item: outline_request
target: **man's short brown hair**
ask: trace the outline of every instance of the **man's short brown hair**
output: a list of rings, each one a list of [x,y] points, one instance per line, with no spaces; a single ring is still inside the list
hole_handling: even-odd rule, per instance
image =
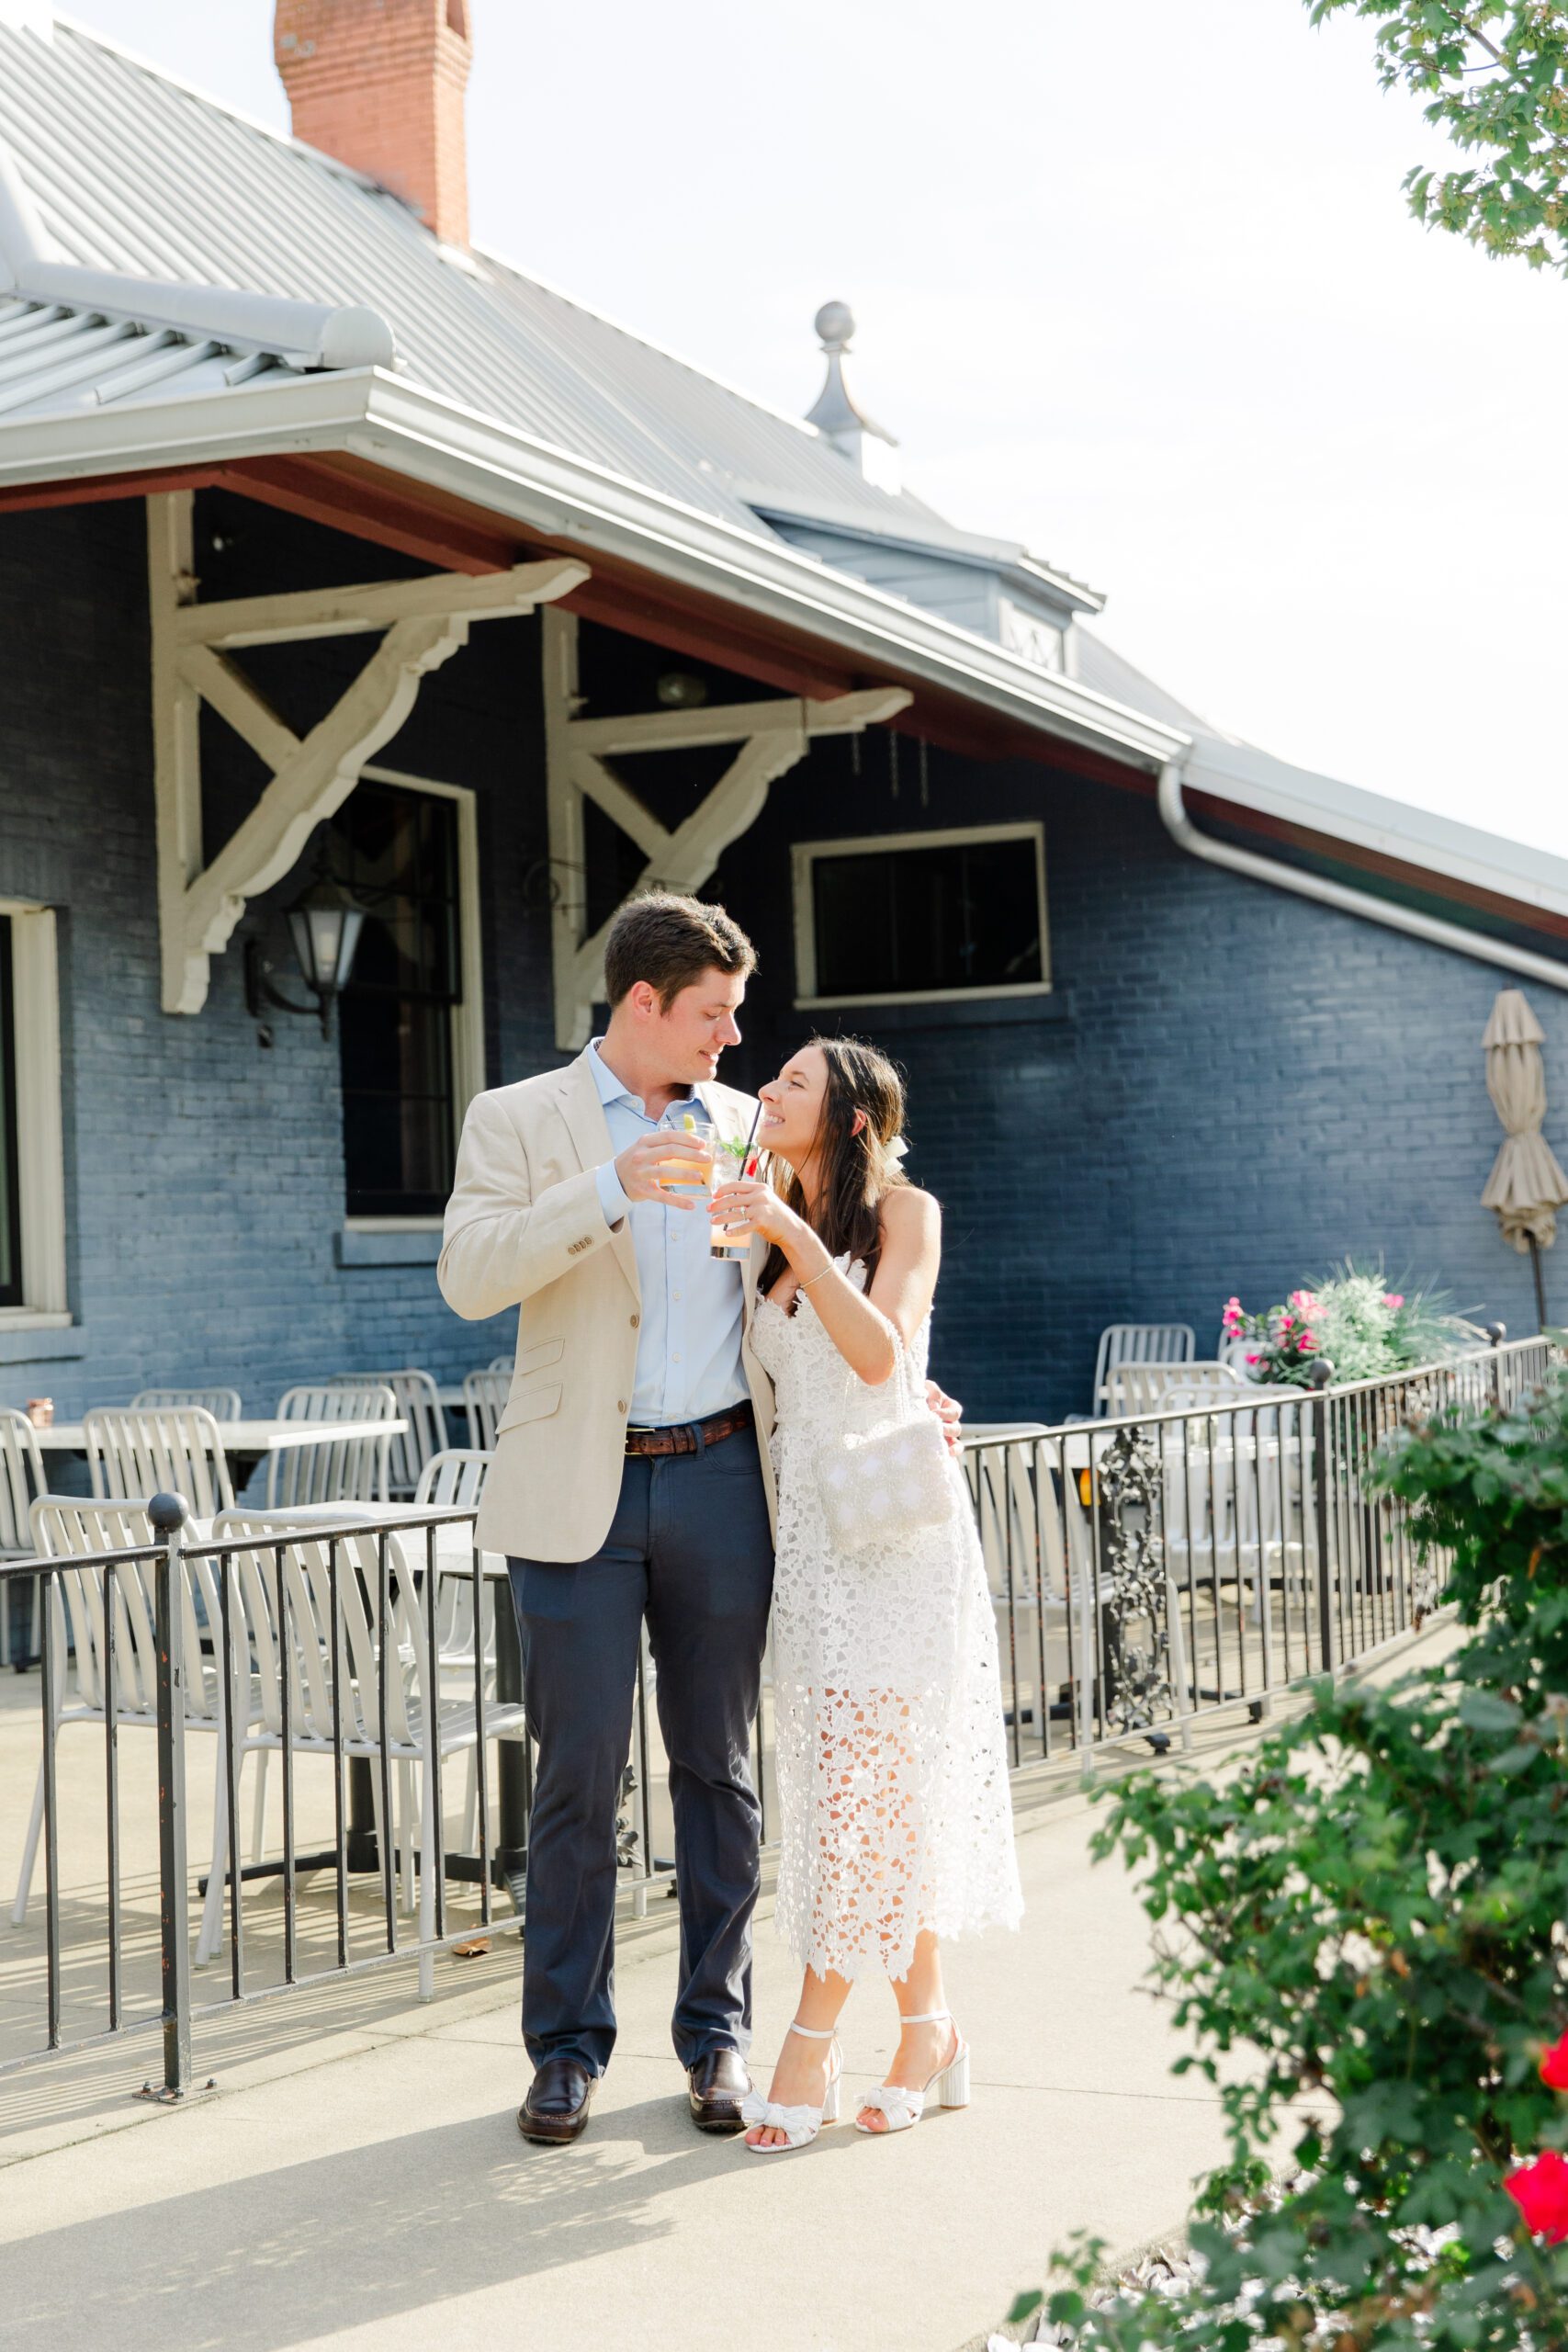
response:
[[[646,981],[658,991],[662,1011],[667,1012],[678,994],[710,969],[744,978],[756,967],[756,952],[749,938],[721,906],[669,892],[653,891],[627,902],[615,920],[604,950],[606,1001],[614,1009],[637,981]]]

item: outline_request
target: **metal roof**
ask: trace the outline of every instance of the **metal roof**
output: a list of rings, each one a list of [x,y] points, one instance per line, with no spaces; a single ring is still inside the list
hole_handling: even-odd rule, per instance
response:
[[[479,413],[694,506],[765,533],[750,492],[762,489],[782,512],[852,514],[863,530],[945,528],[919,500],[877,490],[815,429],[730,388],[493,256],[441,247],[405,204],[350,168],[205,98],[63,18],[50,38],[0,22],[0,145],[9,150],[59,260],[110,272],[373,309],[391,325],[401,367],[411,379]]]
[[[107,317],[103,312],[20,299],[0,300],[0,418],[25,412],[35,416],[73,410],[88,400],[98,406],[140,399],[164,400],[175,392],[209,393],[265,376],[296,376],[300,372],[272,354],[245,352],[200,334]]]
[[[1077,624],[1078,676],[1045,673],[996,644],[792,547],[766,518],[818,519],[832,533],[897,539],[964,560],[1032,571],[1084,610],[1100,600],[1011,543],[956,530],[913,496],[879,490],[806,423],[782,415],[493,257],[443,249],[402,203],[356,172],[223,107],[63,19],[48,35],[0,19],[0,484],[310,449],[346,451],[481,503],[528,530],[626,557],[674,581],[716,591],[763,617],[807,628],[866,663],[889,662],[994,711],[1153,768],[1185,756],[1187,782],[1230,803],[1331,833],[1558,914],[1568,914],[1568,862],[1280,763],[1224,737]]]

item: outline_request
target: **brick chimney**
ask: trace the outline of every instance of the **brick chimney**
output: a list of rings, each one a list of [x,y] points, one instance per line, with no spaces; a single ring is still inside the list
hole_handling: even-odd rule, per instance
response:
[[[472,57],[469,0],[276,0],[274,56],[291,104],[294,136],[367,175],[408,201],[443,242],[466,246],[468,233],[464,99]]]

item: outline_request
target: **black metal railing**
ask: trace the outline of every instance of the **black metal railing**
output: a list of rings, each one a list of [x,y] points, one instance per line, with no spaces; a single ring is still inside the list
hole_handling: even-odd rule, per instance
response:
[[[0,2074],[51,2052],[162,2029],[164,2096],[179,2098],[192,2082],[191,2027],[244,2004],[414,1960],[428,1996],[438,1953],[516,1928],[525,1872],[532,1771],[516,1625],[502,1562],[476,1549],[472,1509],[278,1519],[240,1510],[197,1529],[176,1497],[144,1505],[58,1504],[47,1555],[0,1564],[0,1604],[27,1578],[40,1579],[39,1767],[15,1919],[40,1862],[42,1933],[0,1942]],[[1548,1343],[1531,1340],[1377,1382],[1208,1394],[1179,1409],[969,1437],[963,1454],[997,1621],[1010,1762],[1020,1775],[1134,1742],[1164,1751],[1207,1714],[1245,1706],[1256,1718],[1289,1688],[1366,1657],[1418,1624],[1440,1590],[1445,1563],[1416,1555],[1403,1508],[1370,1478],[1379,1446],[1412,1413],[1517,1401],[1545,1375]],[[672,1885],[672,1826],[645,1645],[616,1838],[626,1906],[637,1914]],[[755,1754],[766,1841],[774,1796],[772,1692],[765,1676]],[[104,1511],[138,1514],[148,1541],[87,1548]],[[61,1745],[97,1738],[103,1772],[73,1770],[62,1795]],[[280,1838],[265,1839],[266,1774],[276,1757],[281,1782]],[[153,1735],[155,1786],[128,1765],[134,1729]],[[242,1856],[242,1794],[248,1770],[255,1817],[250,1860]],[[213,1741],[210,1813],[192,1764],[205,1737]],[[461,1825],[449,1839],[446,1780],[461,1768]]]
[[[1370,1472],[1382,1442],[1413,1414],[1515,1402],[1545,1376],[1550,1343],[1541,1339],[1493,1346],[1455,1362],[1354,1384],[1334,1385],[1325,1363],[1314,1388],[1217,1386],[1180,1408],[976,1438],[966,1447],[966,1467],[997,1612],[1004,1702],[1015,1770],[1074,1751],[1088,1770],[1097,1748],[1141,1736],[1161,1753],[1205,1714],[1244,1703],[1256,1719],[1283,1690],[1365,1657],[1421,1623],[1445,1578],[1446,1561],[1416,1554],[1403,1504],[1377,1489]],[[1181,1367],[1170,1366],[1168,1385],[1179,1394]]]

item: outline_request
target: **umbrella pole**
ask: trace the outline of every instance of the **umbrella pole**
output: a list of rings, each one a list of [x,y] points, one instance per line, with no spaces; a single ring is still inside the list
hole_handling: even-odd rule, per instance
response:
[[[1543,1334],[1546,1329],[1546,1308],[1540,1244],[1536,1237],[1532,1234],[1528,1237],[1534,1281],[1538,1317],[1538,1329]]]

